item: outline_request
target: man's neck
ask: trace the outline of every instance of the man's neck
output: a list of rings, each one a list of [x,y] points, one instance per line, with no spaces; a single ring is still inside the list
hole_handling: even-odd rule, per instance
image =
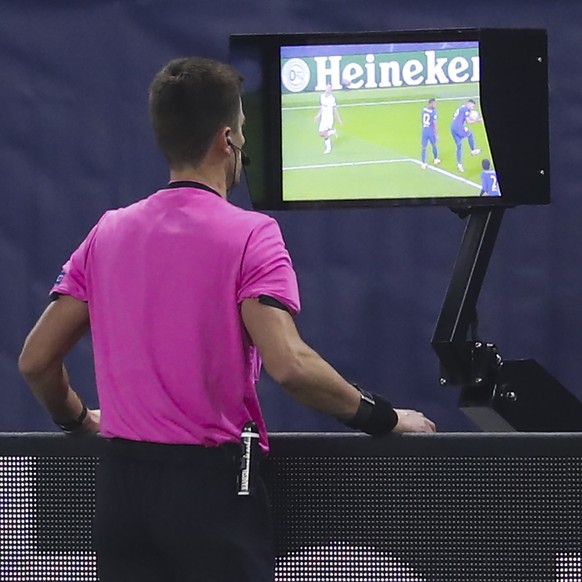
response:
[[[200,168],[183,168],[179,170],[170,169],[170,181],[192,181],[201,183],[211,188],[220,194],[220,196],[226,199],[227,195],[227,190],[224,178],[220,179],[214,172],[206,172]]]

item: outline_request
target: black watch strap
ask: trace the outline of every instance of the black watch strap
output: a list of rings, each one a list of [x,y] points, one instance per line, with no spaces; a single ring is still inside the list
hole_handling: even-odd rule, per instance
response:
[[[382,435],[391,432],[396,426],[398,422],[398,416],[396,412],[389,401],[377,394],[368,392],[360,388],[357,384],[353,384],[356,389],[360,392],[361,397],[360,404],[356,413],[352,418],[342,422],[351,428],[357,429],[372,435]]]
[[[88,408],[83,402],[83,407],[81,412],[79,416],[75,419],[71,421],[65,423],[61,423],[54,421],[57,426],[64,432],[72,432],[79,428],[83,423],[88,413]]]
[[[354,384],[355,387],[359,390],[361,397],[359,408],[354,416],[349,422],[359,426],[367,423],[370,419],[373,413],[374,407],[376,405],[376,401],[374,395],[360,388]]]

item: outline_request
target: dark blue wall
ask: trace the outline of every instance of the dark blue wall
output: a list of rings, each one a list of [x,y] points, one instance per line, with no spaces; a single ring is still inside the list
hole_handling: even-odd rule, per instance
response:
[[[0,229],[0,261],[2,277],[0,296],[0,431],[41,430],[53,428],[19,377],[15,363],[24,338],[47,303],[47,293],[62,264],[104,210],[126,204],[144,196],[166,181],[166,168],[152,141],[145,96],[152,75],[170,58],[193,54],[228,59],[228,34],[254,32],[337,31],[478,26],[544,27],[549,30],[550,54],[552,203],[549,207],[513,209],[507,213],[480,301],[481,333],[485,339],[496,342],[505,358],[534,357],[581,398],[582,311],[578,305],[582,290],[582,237],[580,233],[582,166],[582,57],[580,53],[582,6],[578,1],[491,0],[486,3],[439,0],[362,0],[353,3],[311,0],[189,1],[183,0],[85,1],[3,0],[0,6],[0,141],[1,196]],[[429,345],[464,225],[448,210],[435,208],[302,212],[278,215],[299,276],[304,311],[297,321],[305,339],[346,376],[390,397],[398,406],[420,408],[436,420],[441,430],[474,430],[473,425],[456,409],[457,390],[438,386],[438,363]],[[267,379],[260,388],[270,430],[338,430],[336,422],[296,405]],[[74,385],[92,406],[96,404],[89,339],[82,341],[68,361]],[[233,200],[248,207],[248,194],[241,188]]]

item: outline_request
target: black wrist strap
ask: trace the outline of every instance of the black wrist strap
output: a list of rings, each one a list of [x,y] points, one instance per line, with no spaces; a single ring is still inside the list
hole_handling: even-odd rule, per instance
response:
[[[354,384],[361,394],[361,399],[359,407],[355,415],[350,419],[343,422],[346,426],[363,431],[371,435],[382,435],[391,432],[396,426],[398,422],[398,416],[390,402],[379,395],[368,392],[363,390],[358,386]]]
[[[65,432],[73,432],[82,425],[87,415],[88,411],[87,407],[83,402],[83,407],[81,412],[77,419],[65,423],[61,423],[54,421],[59,428]]]

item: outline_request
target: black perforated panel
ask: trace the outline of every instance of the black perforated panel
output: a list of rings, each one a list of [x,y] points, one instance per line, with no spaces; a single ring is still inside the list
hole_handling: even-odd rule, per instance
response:
[[[582,438],[523,439],[418,439],[381,441],[352,438],[298,438],[287,436],[272,439],[273,451],[266,474],[272,500],[278,552],[276,582],[582,582]],[[82,441],[13,439],[8,444],[0,437],[0,582],[58,582],[97,581],[95,557],[90,546],[91,522],[94,511],[94,475],[98,459],[99,443],[92,443],[87,452]]]
[[[278,542],[278,580],[288,582],[376,581],[381,582],[493,582],[526,580],[530,582],[581,582],[580,551],[582,536],[582,459],[510,458],[311,458],[277,458],[271,467],[272,491]]]

